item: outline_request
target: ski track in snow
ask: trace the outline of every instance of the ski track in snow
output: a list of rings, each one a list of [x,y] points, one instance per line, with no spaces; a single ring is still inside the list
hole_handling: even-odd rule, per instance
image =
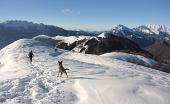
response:
[[[0,80],[0,103],[9,104],[13,103],[40,104],[71,104],[75,103],[82,104],[132,104],[170,104],[169,96],[170,90],[170,75],[165,73],[141,66],[126,62],[115,59],[105,58],[100,56],[69,52],[63,50],[59,50],[56,52],[54,52],[53,47],[31,40],[20,40],[17,45],[17,47],[15,42],[5,50],[9,55],[11,55],[10,59],[14,60],[13,65],[17,64],[19,66],[27,69],[28,73],[21,73],[16,77],[4,77],[4,79]],[[63,73],[63,77],[57,77],[58,69],[58,60],[63,60],[63,65],[65,68],[69,68],[68,73],[69,79]],[[33,59],[33,63],[29,63],[28,57],[25,55],[32,49],[35,56]],[[11,73],[3,71],[6,66],[2,62],[0,65],[0,75],[6,76]],[[17,49],[10,49],[13,45]],[[13,73],[18,73],[18,71],[14,69]],[[5,55],[2,49],[1,56]],[[17,53],[10,53],[15,50]]]

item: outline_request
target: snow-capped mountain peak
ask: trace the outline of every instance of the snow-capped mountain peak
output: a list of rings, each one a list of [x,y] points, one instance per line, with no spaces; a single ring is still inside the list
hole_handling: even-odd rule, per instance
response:
[[[116,26],[112,29],[115,30],[131,30],[131,29],[123,25],[120,24]]]
[[[162,25],[158,25],[148,24],[149,25],[144,25],[140,26],[137,28],[136,29],[141,32],[152,34],[161,34],[165,33],[170,34],[170,27]]]
[[[143,25],[141,26],[140,26],[136,28],[134,28],[135,31],[144,33],[153,34],[153,32],[149,29],[151,28],[146,27],[148,26]]]
[[[128,32],[132,32],[132,29],[129,28],[123,25],[119,24],[120,25],[115,26],[111,31],[113,34],[118,35],[119,33],[124,36],[126,35],[125,31]]]
[[[96,37],[105,38],[106,36],[106,32],[104,32],[100,34]]]
[[[168,35],[166,34],[170,35],[170,27],[162,25],[155,25],[151,24],[138,26],[137,28],[132,28],[132,29],[120,24],[118,25],[111,29],[113,30],[110,30],[114,33],[116,33],[121,32],[121,33],[126,31],[131,32],[140,33],[138,34],[143,33],[150,34],[165,35],[165,34]]]

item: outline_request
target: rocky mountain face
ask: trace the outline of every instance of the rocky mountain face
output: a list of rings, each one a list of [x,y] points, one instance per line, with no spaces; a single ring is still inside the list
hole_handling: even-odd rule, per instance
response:
[[[154,44],[150,46],[145,48],[147,50],[153,54],[154,55],[158,57],[156,58],[162,59],[166,59],[170,60],[170,42],[169,42],[165,40],[160,40],[162,41],[157,42]]]
[[[122,37],[117,36],[107,33],[105,38],[93,36],[94,37],[82,37],[84,36],[75,37],[71,36],[73,37],[52,37],[40,36],[33,38],[36,40],[37,40],[41,41],[46,42],[53,45],[57,48],[65,49],[87,54],[94,54],[98,55],[103,54],[109,52],[118,51],[127,52],[125,53],[139,54],[148,57],[153,58],[153,56],[149,53],[140,48],[137,44],[129,39]],[[70,41],[71,38],[71,43]]]
[[[160,41],[159,41],[150,46],[145,48],[146,50],[156,57],[156,59],[160,61],[160,63],[163,63],[154,67],[160,67],[161,65],[162,68],[161,69],[166,72],[170,72],[170,40],[169,39],[165,39]],[[164,67],[162,67],[163,65]]]
[[[73,35],[71,36],[82,35],[93,35],[95,34],[83,31],[76,31],[66,30],[62,28],[55,26],[42,24],[41,22],[40,24],[24,21],[5,21],[7,22],[0,23],[0,48],[1,48],[10,43],[18,39],[23,38],[30,38],[34,37],[38,35],[45,34],[49,36],[54,36],[58,35],[65,36],[69,36]]]
[[[94,37],[88,40],[84,43],[84,47],[79,51],[82,52],[89,54],[101,54],[114,51],[119,50],[124,50],[137,51],[135,52],[141,51],[141,48],[135,43],[126,38],[114,36],[115,35],[106,34],[108,35],[104,38],[96,37]]]

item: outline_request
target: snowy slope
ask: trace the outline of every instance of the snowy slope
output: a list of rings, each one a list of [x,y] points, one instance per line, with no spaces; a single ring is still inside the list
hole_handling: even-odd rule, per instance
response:
[[[61,79],[57,78],[57,64],[56,66],[57,61],[56,57],[62,53],[62,51],[60,51],[56,53],[54,53],[53,47],[50,46],[46,44],[33,40],[22,39],[17,41],[6,47],[0,51],[0,61],[2,65],[1,64],[0,73],[1,77],[0,84],[0,103],[11,104],[17,103],[32,104],[32,103],[36,104],[42,102],[46,104],[49,103],[58,103],[60,104],[70,102],[70,104],[73,102],[76,97],[71,93],[71,89],[66,87],[70,87],[69,83],[71,83],[71,81],[64,78],[65,79],[59,78]],[[27,54],[30,50],[34,50],[33,51],[36,56],[35,60],[34,58],[34,63],[30,63],[28,60]],[[67,80],[67,86],[64,85]],[[66,90],[70,89],[69,91]]]
[[[33,38],[34,39],[39,40],[43,40],[44,38],[44,43],[47,39],[47,42],[49,38],[56,40],[60,40],[66,43],[72,44],[72,43],[76,41],[81,40],[88,38],[90,38],[90,36],[60,36],[50,37],[46,35],[39,35]]]
[[[72,44],[73,42],[85,39],[89,39],[91,37],[89,36],[67,36],[69,37],[63,36],[56,36],[55,39],[57,40],[61,40],[65,42],[65,43]]]
[[[53,47],[41,42],[33,40],[26,39],[22,39],[15,42],[2,49],[0,52],[0,73],[1,77],[0,82],[0,103],[10,104],[19,103],[35,104],[39,103],[50,104],[70,104],[74,103],[83,104],[170,104],[170,75],[156,70],[133,64],[119,60],[95,55],[90,55],[78,53],[69,52],[62,50],[54,51]],[[59,60],[63,60],[63,65],[71,70],[68,71],[69,78],[64,77],[62,78],[57,77],[58,66],[57,61]],[[32,64],[28,60],[27,53],[32,49],[35,55]]]
[[[120,52],[112,52],[110,53],[106,53],[101,55],[101,56],[108,57],[114,59],[116,59],[128,62],[134,62],[144,64],[146,66],[152,66],[157,63],[155,60],[148,58],[145,57],[140,55],[136,55]]]

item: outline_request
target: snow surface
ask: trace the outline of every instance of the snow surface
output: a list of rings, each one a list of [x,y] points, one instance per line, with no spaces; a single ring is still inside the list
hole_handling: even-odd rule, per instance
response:
[[[11,104],[19,103],[34,104],[75,104],[75,103],[82,104],[170,104],[170,75],[166,73],[155,70],[138,65],[115,59],[115,60],[108,57],[69,52],[64,50],[59,49],[56,53],[53,47],[41,42],[29,39],[22,39],[15,42],[0,50],[0,77],[1,75],[0,84],[0,103]],[[57,60],[63,60],[64,67],[69,68],[68,74],[69,78],[65,78],[64,74],[62,78],[58,77],[57,78],[58,66]],[[33,63],[30,63],[28,59],[27,54],[30,50],[33,50],[35,56],[33,59]]]
[[[102,32],[104,33],[99,34],[97,37],[106,38],[106,32]]]
[[[55,39],[58,40],[62,40],[66,43],[72,44],[72,43],[76,41],[86,39],[91,37],[89,36],[67,36],[69,37],[63,36],[56,36]]]
[[[32,38],[35,40],[36,40],[47,43],[48,44],[50,44],[52,39],[53,40],[56,38],[45,35],[39,35]]]
[[[152,66],[156,64],[157,62],[155,60],[148,58],[145,57],[140,55],[136,55],[120,52],[112,52],[110,53],[106,53],[101,55],[101,56],[108,57],[113,58],[111,59],[116,59],[124,61],[131,62],[131,61],[134,62],[141,63],[147,66]]]

